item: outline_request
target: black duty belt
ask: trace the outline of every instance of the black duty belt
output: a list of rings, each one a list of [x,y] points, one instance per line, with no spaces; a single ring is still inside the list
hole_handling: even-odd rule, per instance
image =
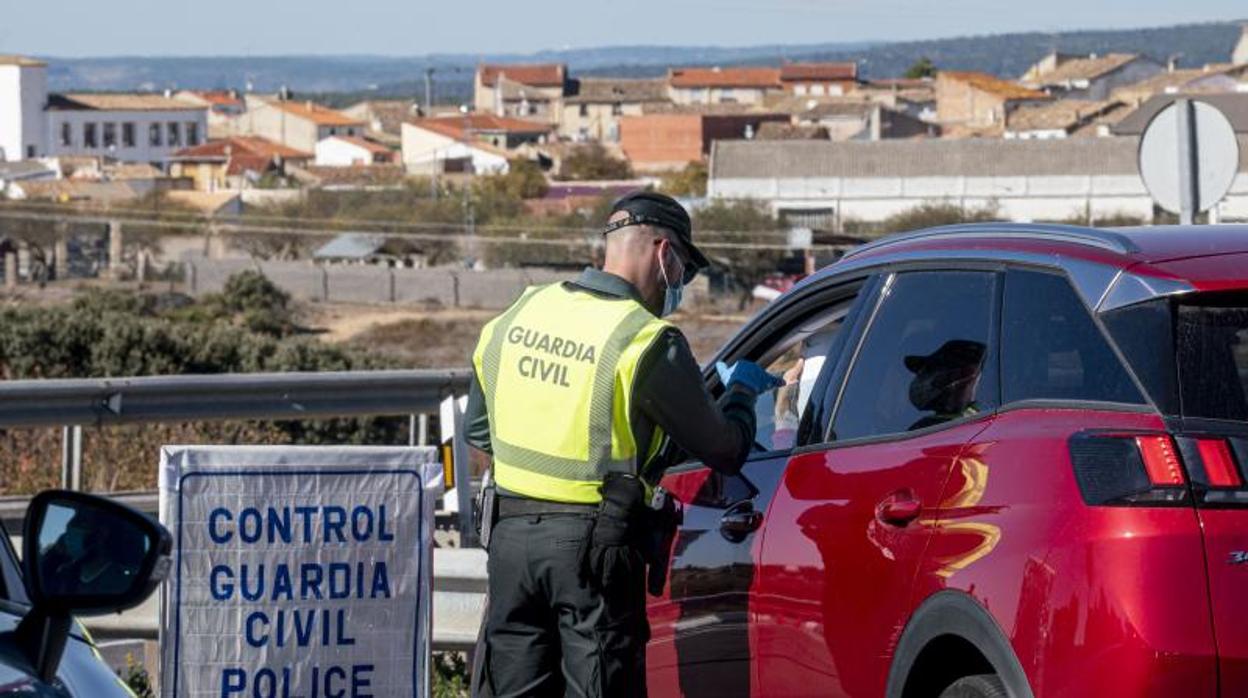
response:
[[[498,499],[498,514],[499,518],[508,517],[553,514],[576,514],[590,516],[594,515],[598,508],[598,504],[586,504],[564,503],[533,499],[525,497],[501,496]]]

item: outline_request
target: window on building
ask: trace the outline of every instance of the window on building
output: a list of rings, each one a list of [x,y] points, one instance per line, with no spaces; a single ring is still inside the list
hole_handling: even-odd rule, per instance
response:
[[[617,102],[612,104],[611,111],[612,116],[619,116],[623,114],[623,106],[621,102]]]
[[[149,145],[155,147],[161,146],[163,141],[163,131],[161,123],[153,123],[149,125]]]
[[[60,145],[64,147],[69,147],[73,145],[72,125],[67,122],[61,124],[60,135]]]
[[[1003,305],[1002,354],[1003,400],[1007,403],[1024,400],[1100,401],[1140,404],[1145,400],[1067,279],[1054,274],[1011,269],[1007,274]]]
[[[26,159],[32,159],[36,157],[36,147],[33,145],[26,145]]]
[[[117,144],[117,133],[116,124],[112,122],[107,122],[103,124],[102,135],[103,133],[102,142],[104,148],[115,148]]]
[[[355,136],[356,134],[355,129],[351,127],[350,126],[347,130],[347,135],[350,136]]]
[[[199,144],[199,139],[198,124],[195,122],[186,122],[186,144],[189,146],[195,146]]]
[[[730,88],[722,88],[720,91],[720,103],[736,103],[737,100],[734,89]]]
[[[833,437],[838,440],[906,433],[994,410],[998,403],[997,361],[992,339],[995,314],[997,275],[990,272],[909,272],[896,275],[886,289],[879,311],[858,351],[834,419]]]
[[[180,124],[176,122],[169,122],[167,125],[167,145],[172,147],[181,145],[181,139]]]
[[[589,116],[589,104],[580,104],[578,111],[580,117],[584,118]]]
[[[122,125],[122,146],[128,148],[132,148],[136,146],[135,125],[133,122],[124,122]]]
[[[83,123],[83,144],[85,148],[94,148],[98,147],[97,134],[97,124],[93,123]]]
[[[331,127],[328,129],[328,133],[330,136],[337,135],[337,131],[336,127]]]

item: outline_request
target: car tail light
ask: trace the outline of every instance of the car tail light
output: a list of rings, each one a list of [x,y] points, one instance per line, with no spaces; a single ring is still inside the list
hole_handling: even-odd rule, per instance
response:
[[[1179,450],[1191,476],[1193,490],[1197,504],[1203,506],[1248,506],[1248,496],[1241,467],[1248,455],[1248,443],[1243,439],[1199,435],[1178,437]]]
[[[1086,503],[1093,505],[1141,506],[1173,506],[1187,504],[1189,492],[1184,468],[1172,437],[1165,434],[1111,433],[1088,432],[1075,435],[1069,442],[1070,455],[1080,489]]]

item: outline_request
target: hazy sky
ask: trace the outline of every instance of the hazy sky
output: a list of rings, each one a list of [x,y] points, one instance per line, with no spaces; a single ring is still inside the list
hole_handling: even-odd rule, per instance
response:
[[[1054,31],[1070,29],[1140,27],[1248,17],[1248,2],[1235,0],[196,0],[0,0],[0,52],[60,56],[144,55],[392,54],[529,52],[549,48],[650,44],[730,46],[872,40],[902,40],[1019,31]]]

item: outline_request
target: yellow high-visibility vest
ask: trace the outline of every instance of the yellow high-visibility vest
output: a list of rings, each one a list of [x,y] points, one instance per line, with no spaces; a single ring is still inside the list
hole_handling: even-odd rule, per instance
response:
[[[598,297],[592,294],[567,290],[561,283],[528,288],[516,303],[484,327],[472,359],[485,399],[489,420],[495,482],[505,490],[538,499],[576,503],[600,502],[599,486],[607,472],[638,472],[640,464],[629,417],[637,366],[644,353],[669,323],[654,316],[635,300]],[[646,459],[653,457],[663,437],[657,427]]]

